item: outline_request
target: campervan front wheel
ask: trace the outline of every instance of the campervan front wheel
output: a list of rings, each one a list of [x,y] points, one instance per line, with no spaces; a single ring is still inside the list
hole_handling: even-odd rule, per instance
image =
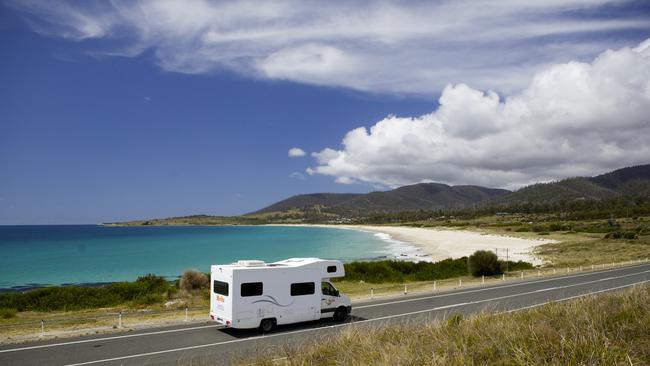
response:
[[[273,328],[275,324],[275,323],[274,319],[263,319],[260,324],[260,330],[264,332],[270,332]]]
[[[343,321],[347,318],[348,314],[348,310],[344,307],[342,306],[338,308],[337,308],[333,316],[333,319],[338,322]]]

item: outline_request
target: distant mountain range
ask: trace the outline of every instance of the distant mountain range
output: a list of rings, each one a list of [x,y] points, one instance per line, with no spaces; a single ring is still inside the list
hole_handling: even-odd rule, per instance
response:
[[[278,212],[285,212],[293,210],[327,212],[348,216],[356,216],[374,213],[385,213],[420,210],[461,209],[486,204],[509,206],[513,204],[554,202],[572,200],[600,200],[623,196],[650,195],[650,164],[618,169],[595,177],[582,177],[570,178],[555,182],[534,184],[512,192],[507,190],[467,185],[451,186],[439,183],[423,183],[401,187],[388,191],[379,191],[366,194],[350,194],[320,193],[297,195],[275,203],[251,214],[264,214]]]

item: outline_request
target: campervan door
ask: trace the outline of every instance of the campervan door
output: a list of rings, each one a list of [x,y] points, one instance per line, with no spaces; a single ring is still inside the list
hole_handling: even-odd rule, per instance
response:
[[[213,265],[211,268],[211,282],[210,305],[210,315],[212,319],[227,326],[232,326],[233,289],[232,281],[233,275],[232,266],[219,266]]]

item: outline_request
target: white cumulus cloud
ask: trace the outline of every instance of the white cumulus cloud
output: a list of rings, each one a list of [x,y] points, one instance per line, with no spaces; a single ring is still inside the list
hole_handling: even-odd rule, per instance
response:
[[[301,157],[306,155],[306,152],[300,148],[296,147],[294,147],[288,150],[288,156],[291,157]]]
[[[428,181],[512,188],[539,181],[545,181],[567,177],[596,174],[629,165],[650,163],[650,38],[637,47],[604,51],[589,63],[573,61],[550,66],[535,74],[530,84],[520,92],[504,99],[492,91],[483,92],[464,84],[449,85],[443,90],[437,111],[417,117],[389,116],[366,129],[361,127],[348,132],[343,139],[341,149],[326,148],[313,154],[317,165],[308,169],[308,173],[334,176],[339,183],[365,182],[389,187]]]
[[[165,1],[128,0],[94,1],[7,0],[6,4],[23,15],[36,32],[78,42],[93,41],[86,51],[98,54],[135,57],[149,50],[161,68],[168,71],[194,74],[228,70],[254,78],[279,79],[311,84],[341,87],[376,93],[437,95],[446,84],[464,82],[477,88],[511,92],[518,91],[530,82],[531,75],[548,65],[573,59],[586,60],[608,47],[620,47],[650,31],[650,14],[643,11],[619,11],[638,2],[600,0],[504,1],[445,0],[432,2],[368,1],[209,1],[205,0]]]

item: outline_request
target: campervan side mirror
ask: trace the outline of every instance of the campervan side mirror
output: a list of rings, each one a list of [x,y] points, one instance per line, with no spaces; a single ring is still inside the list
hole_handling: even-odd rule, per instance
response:
[[[334,294],[336,297],[340,297],[340,292],[339,290],[335,290],[334,293]]]

